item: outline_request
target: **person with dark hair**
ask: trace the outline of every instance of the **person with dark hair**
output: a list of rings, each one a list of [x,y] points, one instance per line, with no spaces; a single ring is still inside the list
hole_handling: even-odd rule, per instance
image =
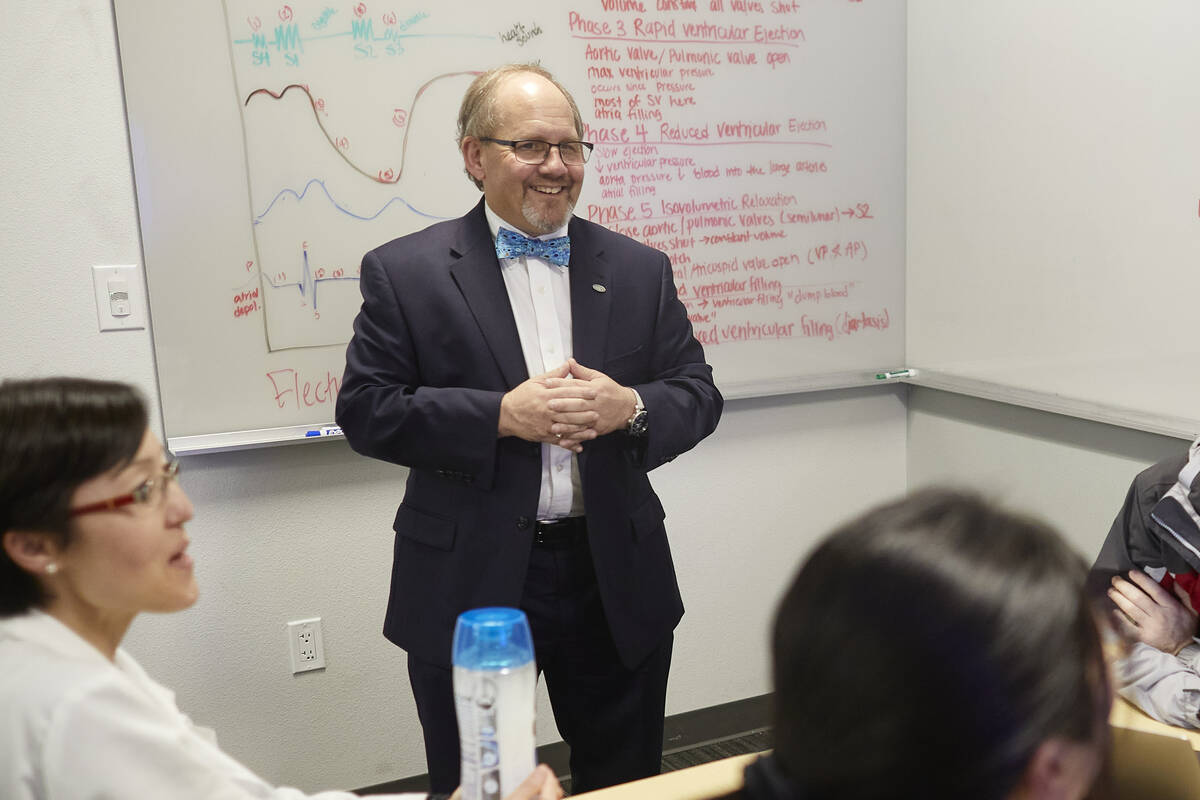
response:
[[[574,793],[658,774],[661,766],[666,690],[675,628],[684,613],[659,500],[648,473],[694,447],[715,429],[724,403],[677,291],[667,255],[573,214],[591,150],[575,100],[545,69],[535,65],[506,65],[479,75],[467,90],[459,111],[458,138],[464,169],[484,196],[467,215],[391,241],[364,255],[361,272],[362,304],[348,349],[335,418],[355,452],[408,467],[407,484],[392,525],[396,535],[384,636],[407,652],[408,673],[423,731],[431,785],[443,791],[459,782],[459,742],[451,675],[451,639],[457,614],[478,606],[520,607],[530,619],[538,670],[543,674],[558,729],[569,748]]]
[[[744,788],[732,796],[757,800],[870,800],[895,798],[999,800],[1003,798],[1081,798],[1088,792],[1104,760],[1110,699],[1099,633],[1085,590],[1086,565],[1061,538],[1043,524],[999,509],[972,495],[930,489],[874,509],[838,528],[803,564],[779,606],[773,628],[774,752],[747,767]]]
[[[1133,642],[1128,653],[1114,664],[1117,692],[1151,716],[1167,724],[1190,728],[1200,727],[1200,640],[1196,639],[1200,590],[1200,439],[1195,440],[1185,453],[1159,461],[1136,475],[1092,568],[1091,583],[1106,588],[1116,627]]]
[[[298,800],[307,796],[295,789],[273,787],[219,749],[212,732],[194,725],[175,705],[173,693],[151,679],[119,644],[139,612],[176,612],[194,604],[198,592],[184,527],[194,509],[178,483],[178,466],[148,427],[145,405],[135,390],[125,384],[76,378],[44,378],[0,382],[0,676],[0,797],[10,800],[111,798],[193,800]],[[551,800],[562,796],[556,778],[543,765],[522,784],[509,800]],[[353,793],[329,792],[316,795],[323,800],[353,800]]]

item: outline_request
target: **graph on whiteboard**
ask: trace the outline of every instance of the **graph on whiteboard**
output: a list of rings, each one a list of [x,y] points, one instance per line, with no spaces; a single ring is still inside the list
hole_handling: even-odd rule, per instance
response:
[[[469,26],[436,27],[427,11],[369,13],[365,4],[335,7],[299,0],[284,5],[229,0],[225,6],[232,64],[241,107],[256,268],[248,276],[256,311],[261,309],[269,350],[337,344],[347,342],[359,302],[358,271],[362,254],[384,242],[461,213],[479,198],[455,158],[454,127],[458,102],[480,65],[504,59],[499,40],[484,19],[475,32]]]
[[[825,370],[878,361],[882,341],[898,356],[902,346],[903,187],[902,154],[891,134],[903,103],[864,102],[844,89],[856,81],[903,83],[862,57],[895,31],[861,24],[861,3],[847,0],[802,4],[781,0],[592,0],[571,5],[556,2],[474,3],[463,13],[412,4],[365,3],[347,6],[297,0],[288,4],[227,0],[224,12],[243,128],[254,252],[245,290],[236,294],[251,316],[261,314],[269,350],[325,346],[347,342],[359,303],[358,268],[363,253],[393,238],[466,212],[480,196],[463,172],[454,139],[458,103],[475,74],[500,63],[537,60],[573,89],[585,120],[584,138],[597,144],[576,214],[664,250],[672,259],[678,291],[703,345],[730,353],[727,380],[741,380],[739,348]],[[831,80],[828,64],[839,64],[838,80]]]

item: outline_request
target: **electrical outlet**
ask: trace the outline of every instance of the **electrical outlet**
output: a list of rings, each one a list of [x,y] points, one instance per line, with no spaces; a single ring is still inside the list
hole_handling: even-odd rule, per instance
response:
[[[326,668],[320,617],[307,619],[288,622],[287,628],[292,669],[293,674],[313,670]]]

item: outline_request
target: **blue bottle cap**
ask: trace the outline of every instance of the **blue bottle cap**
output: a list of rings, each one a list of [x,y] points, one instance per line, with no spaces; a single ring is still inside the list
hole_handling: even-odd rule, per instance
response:
[[[534,660],[534,650],[528,622],[524,613],[517,609],[497,607],[470,610],[459,615],[455,629],[452,656],[453,665],[475,670],[499,670],[519,667]]]

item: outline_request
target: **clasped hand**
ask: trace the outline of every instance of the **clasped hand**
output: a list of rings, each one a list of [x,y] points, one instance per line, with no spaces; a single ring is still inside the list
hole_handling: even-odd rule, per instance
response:
[[[584,442],[624,427],[634,410],[635,404],[632,390],[619,384],[602,372],[581,365],[572,358],[562,365],[541,375],[531,377],[504,395],[500,405],[499,436],[516,436],[524,440],[555,444],[576,453],[582,452]]]
[[[1108,595],[1118,609],[1113,613],[1117,627],[1129,637],[1171,654],[1176,654],[1196,636],[1198,616],[1186,591],[1177,583],[1173,585],[1174,596],[1142,570],[1130,570],[1129,581],[1114,575]]]

